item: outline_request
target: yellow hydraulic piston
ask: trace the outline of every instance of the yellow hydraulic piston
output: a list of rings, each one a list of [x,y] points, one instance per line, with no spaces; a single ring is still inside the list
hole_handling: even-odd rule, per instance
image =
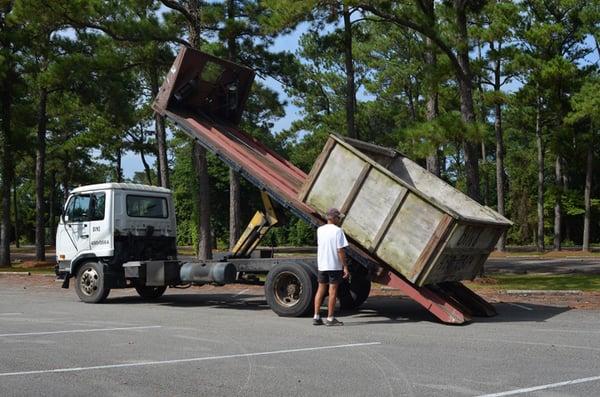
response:
[[[257,211],[240,237],[232,250],[232,257],[245,257],[249,256],[269,230],[279,222],[276,211],[267,192],[261,191],[261,196],[265,211]]]

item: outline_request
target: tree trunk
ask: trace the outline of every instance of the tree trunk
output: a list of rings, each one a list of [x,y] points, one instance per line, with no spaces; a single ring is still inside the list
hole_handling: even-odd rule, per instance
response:
[[[432,84],[428,89],[426,105],[426,121],[433,122],[439,115],[439,94],[437,88],[437,84]],[[441,152],[438,145],[435,149],[426,159],[426,165],[428,171],[440,177],[442,165]],[[425,62],[432,74],[437,67],[437,59],[436,50],[433,42],[429,37],[425,37]],[[429,24],[433,29],[435,26],[435,4],[433,0],[427,0],[423,9]]]
[[[481,182],[483,186],[482,198],[482,202],[485,206],[489,205],[488,201],[489,191],[489,180],[487,172],[487,168],[486,147],[485,143],[482,139],[481,146],[481,158],[482,168],[480,168],[481,172]]]
[[[540,107],[541,105],[538,97],[536,107],[536,135],[537,153],[538,173],[537,188],[538,192],[537,203],[537,216],[538,220],[537,225],[537,238],[536,245],[538,252],[544,252],[545,248],[544,235],[544,145],[541,127],[541,118],[540,114],[541,110]]]
[[[467,183],[467,194],[476,201],[481,202],[481,198],[479,184],[480,179],[479,176],[478,149],[478,145],[467,137],[463,142],[466,183]],[[463,121],[469,124],[473,124],[475,121],[473,107],[471,82],[467,81],[461,81],[459,83],[461,94],[461,114]]]
[[[56,217],[55,210],[56,204],[55,200],[56,196],[56,191],[55,187],[56,183],[56,172],[52,171],[50,175],[50,191],[48,203],[48,223],[50,230],[49,237],[50,239],[48,243],[52,246],[55,246],[56,241],[55,240],[55,215]]]
[[[116,182],[120,184],[123,180],[122,163],[122,151],[121,147],[117,147],[116,160]]]
[[[157,175],[157,186],[164,187],[162,181],[161,175],[161,171],[159,161],[157,160],[154,165],[156,169],[155,170],[155,171]],[[158,151],[156,151],[156,158],[158,159]]]
[[[168,165],[166,136],[165,121],[164,117],[157,113],[154,116],[156,141],[157,143],[157,152],[158,174],[160,186],[166,188],[170,188],[169,172]],[[151,76],[151,88],[153,99],[157,96],[159,89],[158,70],[154,66]]]
[[[240,219],[241,215],[240,204],[240,180],[239,175],[235,170],[230,168],[229,173],[229,246],[230,250],[235,246],[240,235]],[[227,41],[228,59],[233,62],[237,62],[237,33],[231,28]],[[228,0],[227,5],[227,12],[228,22],[234,27],[236,15],[236,7],[235,0]]]
[[[210,206],[209,181],[206,151],[198,142],[193,142],[193,159],[197,177],[198,192],[197,192],[199,201],[198,206],[198,254],[197,252],[198,259],[204,260],[212,258],[211,234],[210,221]]]
[[[481,176],[483,187],[483,192],[482,196],[483,204],[487,206],[488,205],[489,187],[489,180],[487,172],[487,153],[485,139],[481,139],[481,156],[482,162],[483,172]],[[480,113],[479,117],[482,124],[486,123],[487,119],[487,114],[485,104],[484,91],[481,76],[478,76],[477,81],[477,85],[479,96],[480,107],[479,111]],[[477,40],[478,54],[478,60],[481,61],[481,44],[479,40]]]
[[[562,229],[562,198],[563,186],[562,163],[562,157],[559,155],[557,155],[555,163],[555,183],[556,193],[554,211],[554,236],[553,243],[555,251],[561,251]]]
[[[439,95],[436,87],[432,87],[428,95],[426,105],[426,119],[430,122],[434,121],[439,116]],[[440,157],[439,148],[436,147],[434,152],[432,153],[426,158],[427,170],[439,177],[440,175]],[[425,38],[426,47],[425,60],[430,70],[435,70],[437,63],[437,58],[433,44],[429,38]]]
[[[141,159],[144,169],[146,176],[148,185],[153,185],[151,173],[151,169],[145,157],[144,149],[140,148],[140,155]],[[142,139],[142,144],[143,142],[143,137]]]
[[[13,166],[11,142],[12,134],[11,127],[12,107],[11,76],[6,76],[2,84],[1,102],[2,106],[2,139],[1,143],[2,157],[2,195],[1,199],[2,203],[2,217],[0,225],[0,267],[11,267],[10,248],[10,240],[11,236],[10,225],[11,221],[10,217],[11,185],[13,174]]]
[[[455,2],[456,20],[458,31],[458,44],[457,59],[460,70],[457,70],[457,77],[459,85],[461,117],[465,123],[472,126],[475,122],[475,116],[473,100],[473,77],[470,67],[469,46],[466,11],[464,2]],[[476,142],[473,142],[471,137],[465,137],[463,143],[467,192],[470,197],[479,202],[481,202],[480,188],[479,184],[480,180],[478,158],[478,146]]]
[[[591,191],[592,185],[593,163],[593,151],[591,143],[588,145],[587,158],[586,176],[585,185],[584,202],[585,206],[584,225],[583,236],[583,240],[582,251],[590,251],[590,234],[591,212]]]
[[[36,158],[36,167],[35,171],[36,187],[36,224],[35,235],[36,257],[36,261],[45,261],[45,205],[44,201],[45,179],[46,136],[47,116],[46,112],[48,92],[46,88],[42,88],[40,92],[40,96],[38,108],[38,116]]]
[[[409,85],[405,85],[404,89],[407,97],[409,109],[411,116],[411,121],[416,122],[417,120],[417,114],[414,102],[413,95],[411,89]]]
[[[63,160],[63,177],[62,181],[63,187],[63,207],[65,203],[66,204],[69,194],[69,189],[70,179],[68,169],[69,171],[69,161],[67,157],[66,156]]]
[[[347,134],[350,138],[358,138],[355,123],[356,101],[355,90],[355,81],[352,46],[352,24],[350,18],[350,12],[346,3],[344,1],[343,6],[344,34],[344,55],[346,78],[346,112]]]
[[[239,175],[235,170],[230,168],[229,173],[229,249],[232,250],[240,236],[240,219],[241,215],[240,202],[240,179]],[[237,61],[237,40],[236,42],[237,33],[231,29],[227,40],[228,57],[230,61],[235,62]],[[236,14],[235,0],[228,0],[227,5],[227,18],[231,26],[234,26],[235,22]]]
[[[194,141],[193,144],[193,162],[197,178],[198,216],[198,250],[197,254],[198,258],[203,260],[212,258],[212,246],[210,220],[210,207],[209,180],[206,150],[199,143]],[[200,35],[202,31],[201,20],[201,2],[190,2],[185,6],[189,16],[187,21],[188,39],[191,47],[195,49],[200,49]]]
[[[167,148],[166,136],[165,121],[164,117],[157,113],[155,116],[155,128],[158,151],[158,158],[160,185],[165,188],[170,188],[169,171],[168,167]]]
[[[239,175],[232,169],[229,170],[230,188],[229,227],[229,249],[232,250],[240,236],[240,186]]]
[[[17,181],[16,176],[13,180],[13,198],[14,220],[14,231],[15,247],[20,249],[20,229],[18,204],[17,195]]]
[[[496,179],[497,201],[497,210],[501,215],[505,216],[505,183],[504,160],[504,147],[503,138],[502,115],[501,105],[497,103],[495,106],[495,116],[494,125],[496,144]],[[505,251],[506,237],[506,233],[503,233],[500,237],[496,246],[498,251]]]
[[[500,214],[504,216],[505,214],[505,182],[504,159],[503,127],[502,122],[502,109],[501,104],[496,102],[494,108],[494,125],[496,145],[496,179],[497,201],[497,209]],[[494,78],[494,90],[498,93],[500,92],[501,84],[501,69],[500,61],[498,60],[495,65]],[[497,250],[502,252],[505,251],[506,239],[506,233],[503,233],[500,237],[496,246]]]

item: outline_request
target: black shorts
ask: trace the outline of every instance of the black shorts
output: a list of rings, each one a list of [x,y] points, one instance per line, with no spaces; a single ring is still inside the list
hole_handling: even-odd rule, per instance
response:
[[[341,271],[318,271],[318,283],[327,284],[338,284],[342,281],[343,277],[343,271],[339,270]]]

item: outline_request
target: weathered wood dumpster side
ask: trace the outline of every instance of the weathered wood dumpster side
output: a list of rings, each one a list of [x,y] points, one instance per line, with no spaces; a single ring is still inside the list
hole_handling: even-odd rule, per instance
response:
[[[510,221],[490,209],[479,204],[396,151],[359,141],[347,139],[332,135],[321,153],[299,195],[302,201],[322,213],[333,207],[339,208],[346,216],[343,221],[343,227],[347,235],[364,249],[386,263],[409,280],[419,286],[447,281],[457,281],[474,278],[479,272],[503,232],[511,225]]]

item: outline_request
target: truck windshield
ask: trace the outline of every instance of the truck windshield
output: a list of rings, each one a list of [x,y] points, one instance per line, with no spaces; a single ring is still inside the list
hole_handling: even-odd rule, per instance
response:
[[[161,218],[168,218],[168,207],[166,198],[162,197],[158,197],[135,195],[127,195],[126,200],[126,207],[127,215],[131,217]]]
[[[68,219],[69,222],[79,222],[103,220],[105,211],[105,193],[93,193],[91,194],[81,194],[72,196],[66,208],[65,215]]]
[[[90,199],[90,195],[76,195],[71,198],[67,207],[65,214],[67,218],[68,222],[83,222],[88,220],[88,215]]]

